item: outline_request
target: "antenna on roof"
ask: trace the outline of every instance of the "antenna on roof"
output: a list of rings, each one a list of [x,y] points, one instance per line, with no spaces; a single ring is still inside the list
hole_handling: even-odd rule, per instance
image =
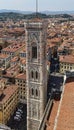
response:
[[[38,9],[38,0],[36,0],[36,15],[37,17]]]

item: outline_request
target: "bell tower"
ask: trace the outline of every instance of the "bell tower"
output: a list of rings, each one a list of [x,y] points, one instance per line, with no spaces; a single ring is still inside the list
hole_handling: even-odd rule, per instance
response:
[[[43,115],[46,104],[47,96],[47,80],[46,59],[46,34],[47,26],[46,22],[36,18],[36,19],[31,20],[25,23],[25,33],[26,49],[26,73],[27,79],[26,77],[27,83],[27,130],[38,130],[39,125]]]

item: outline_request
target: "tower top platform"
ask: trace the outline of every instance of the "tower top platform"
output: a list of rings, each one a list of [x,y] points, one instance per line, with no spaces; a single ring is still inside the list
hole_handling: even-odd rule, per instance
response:
[[[42,19],[37,17],[26,21],[24,24],[25,25],[27,29],[35,29],[33,28],[37,29],[35,28],[39,29],[42,29],[47,28],[48,24],[48,20]]]

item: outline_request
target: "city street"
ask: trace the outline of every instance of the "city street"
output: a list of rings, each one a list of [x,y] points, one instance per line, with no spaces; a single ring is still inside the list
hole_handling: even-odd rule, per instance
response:
[[[26,127],[27,123],[26,119],[27,113],[27,106],[25,104],[21,104],[20,106],[19,104],[16,110],[12,116],[7,124],[11,129],[16,130],[26,130],[27,128],[26,129],[27,125]],[[16,112],[18,108],[21,108],[23,112],[22,115],[22,117],[20,121],[16,120],[14,120],[14,117]]]

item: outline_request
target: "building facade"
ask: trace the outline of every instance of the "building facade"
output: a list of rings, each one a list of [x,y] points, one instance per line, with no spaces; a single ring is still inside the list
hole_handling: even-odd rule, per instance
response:
[[[1,52],[2,54],[6,54],[10,55],[11,59],[12,58],[15,56],[19,56],[19,52],[23,50],[25,46],[25,44],[23,43],[13,43],[13,44],[8,46],[8,47],[2,49]]]
[[[22,73],[20,74],[18,74],[15,78],[15,84],[18,86],[19,90],[19,97],[18,95],[19,99],[19,102],[24,103],[26,103],[27,98],[26,94],[27,96],[26,91],[26,74]]]
[[[66,71],[70,71],[74,70],[74,56],[70,55],[66,55],[68,56],[60,56],[60,61],[59,59],[60,65],[60,73],[65,73]]]
[[[0,68],[7,69],[10,65],[10,59],[11,61],[10,55],[6,54],[0,54]]]
[[[26,44],[26,73],[27,79],[26,77],[27,87],[27,130],[38,130],[40,124],[44,111],[46,105],[47,89],[47,71],[46,66],[47,68],[46,61],[46,33],[47,23],[42,21],[38,19],[34,19],[34,20],[26,22],[25,24],[25,28],[26,38],[25,36]]]
[[[6,87],[5,89],[1,91],[1,87],[0,90],[0,123],[6,124],[8,120],[9,120],[11,116],[14,112],[14,110],[15,110],[17,105],[19,101],[18,100],[18,86],[13,85],[9,86],[11,85],[7,86]]]

